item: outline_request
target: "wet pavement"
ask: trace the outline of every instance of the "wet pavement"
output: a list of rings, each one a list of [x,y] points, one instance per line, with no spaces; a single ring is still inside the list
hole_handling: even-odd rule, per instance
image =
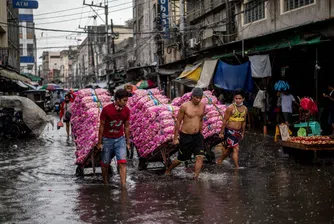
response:
[[[259,135],[249,134],[248,138],[243,142],[240,161],[241,169],[234,171],[232,161],[226,160],[221,167],[211,164],[205,164],[199,182],[190,181],[192,174],[185,167],[180,167],[173,171],[171,177],[165,177],[160,173],[152,171],[137,171],[138,161],[135,159],[129,163],[128,176],[128,190],[120,190],[119,185],[119,176],[115,173],[109,186],[103,186],[99,167],[94,177],[91,169],[85,170],[86,176],[81,178],[75,176],[74,153],[75,147],[71,141],[67,141],[64,127],[60,130],[47,129],[39,139],[0,142],[0,223],[329,223],[334,223],[334,191],[333,187],[334,166],[311,166],[299,165],[285,156],[280,149],[272,145],[272,139],[264,138]]]

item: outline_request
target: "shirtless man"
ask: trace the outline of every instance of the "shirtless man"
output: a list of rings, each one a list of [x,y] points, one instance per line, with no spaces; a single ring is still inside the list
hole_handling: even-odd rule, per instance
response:
[[[205,110],[205,105],[201,102],[203,95],[202,89],[198,88],[194,88],[192,92],[192,96],[191,101],[185,103],[181,105],[177,118],[174,133],[174,137],[173,144],[180,144],[180,148],[179,153],[177,159],[173,161],[171,165],[166,171],[165,175],[170,175],[171,170],[181,164],[181,163],[191,159],[192,154],[196,155],[195,172],[194,179],[197,180],[201,169],[203,164],[204,152],[204,138],[202,134],[202,130],[203,118]],[[179,142],[178,135],[180,132],[180,140]],[[180,130],[181,122],[182,123],[181,132]]]
[[[222,140],[223,138],[223,144],[224,146],[222,150],[222,156],[218,159],[217,164],[222,164],[223,160],[229,156],[233,149],[233,153],[232,158],[234,161],[236,168],[239,168],[238,160],[239,146],[239,142],[244,136],[246,125],[247,108],[243,104],[245,97],[243,90],[239,89],[234,92],[234,103],[229,106],[226,110],[224,116],[223,123],[220,135],[219,135]]]

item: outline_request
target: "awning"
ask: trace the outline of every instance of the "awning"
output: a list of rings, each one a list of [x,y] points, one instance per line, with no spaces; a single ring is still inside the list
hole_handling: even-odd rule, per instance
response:
[[[0,76],[10,79],[15,80],[24,81],[22,82],[27,82],[31,81],[31,80],[23,76],[22,76],[15,72],[4,68],[0,68]]]
[[[196,86],[196,87],[203,88],[207,88],[209,85],[211,81],[214,74],[214,72],[216,68],[217,62],[218,60],[216,59],[214,60],[205,60],[203,66],[200,76],[200,78],[197,83]]]
[[[287,48],[290,48],[296,46],[311,45],[316,44],[327,41],[329,40],[321,40],[321,37],[319,36],[308,39],[309,40],[302,39],[298,36],[294,36],[294,37],[289,38],[281,41],[269,44],[262,45],[249,49],[245,51],[245,54],[250,55],[267,52],[269,51]],[[212,57],[212,59],[219,59],[232,57],[236,54],[243,54],[241,53],[243,52],[239,51],[234,53],[229,53],[222,55]]]
[[[202,63],[199,63],[195,65],[187,65],[181,74],[177,79],[188,78],[186,79],[192,80],[197,82],[199,80],[201,73],[202,68],[201,67]]]
[[[38,82],[42,80],[42,78],[34,75],[30,73],[21,73],[21,75],[22,75],[30,79],[32,80],[30,81],[37,82]]]
[[[159,75],[163,75],[168,76],[173,75],[177,75],[181,73],[182,73],[182,69],[171,69],[159,68],[159,72],[158,70]]]
[[[195,85],[198,83],[196,81],[185,78],[183,79],[176,79],[173,81],[181,84],[192,88],[196,86]]]
[[[16,81],[16,82],[20,87],[24,88],[28,88],[29,87],[20,81]]]

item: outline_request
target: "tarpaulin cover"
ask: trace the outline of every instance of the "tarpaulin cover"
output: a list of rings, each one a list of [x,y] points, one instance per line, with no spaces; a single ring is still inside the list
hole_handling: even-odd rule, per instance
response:
[[[202,68],[201,67],[202,63],[198,63],[200,64],[192,65],[187,65],[182,73],[177,79],[187,78],[187,79],[195,81],[198,81],[200,77]]]
[[[31,100],[27,98],[23,97],[15,96],[0,96],[0,107],[7,108],[17,108],[21,110],[23,115],[23,121],[32,132],[35,136],[39,136],[43,131],[47,123],[51,123],[53,126],[53,120],[54,120],[52,116],[48,115],[38,106]]]
[[[217,63],[218,60],[217,59],[215,60],[205,60],[200,76],[200,78],[198,81],[196,85],[196,87],[201,88],[207,88],[210,84],[211,81],[214,74],[214,73]]]
[[[249,56],[249,59],[251,63],[251,67],[252,77],[259,78],[261,78],[268,77],[272,75],[272,69],[271,67],[269,55],[256,55],[254,56]]]
[[[243,64],[239,65],[230,65],[219,60],[214,78],[214,85],[220,88],[227,90],[233,91],[239,88],[241,88],[245,91],[247,92],[251,92],[253,88],[253,82],[250,69],[250,62],[247,62]]]

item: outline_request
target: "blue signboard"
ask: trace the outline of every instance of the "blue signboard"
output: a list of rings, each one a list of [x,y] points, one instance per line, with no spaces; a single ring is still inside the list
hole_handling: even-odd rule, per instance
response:
[[[168,0],[158,0],[158,3],[160,15],[160,20],[162,27],[162,38],[167,39],[171,38],[170,37],[169,28],[169,15]]]
[[[32,56],[20,56],[20,63],[34,63],[35,61],[34,62],[34,57]]]
[[[19,21],[22,21],[33,22],[33,15],[31,14],[19,14]]]
[[[34,0],[13,0],[13,7],[16,8],[34,9],[37,9],[38,7],[38,1]]]

